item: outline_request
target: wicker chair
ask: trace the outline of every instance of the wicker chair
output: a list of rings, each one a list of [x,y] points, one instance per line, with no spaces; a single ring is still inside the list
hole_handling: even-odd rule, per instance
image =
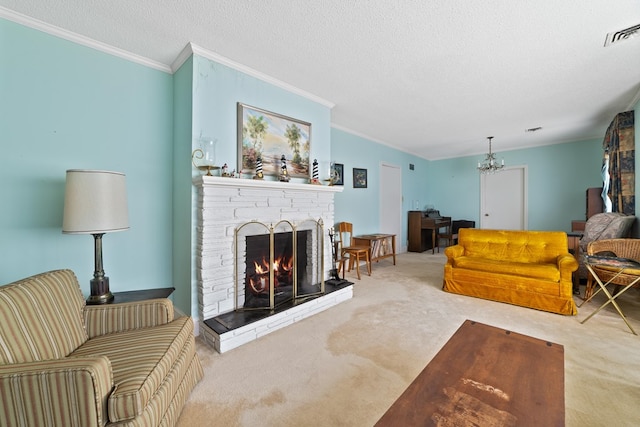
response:
[[[640,239],[626,239],[610,239],[596,240],[589,243],[587,247],[587,254],[592,255],[601,254],[640,261]],[[633,280],[638,279],[636,275],[621,274],[610,283],[616,286],[614,294],[623,286],[630,284]],[[604,283],[613,278],[617,272],[594,266],[593,269]],[[584,297],[585,300],[592,296],[595,284],[595,280],[590,273],[587,279],[587,284]]]
[[[614,239],[629,237],[629,235],[635,220],[635,216],[618,213],[609,212],[596,214],[589,218],[586,223],[584,232],[579,242],[579,252],[576,257],[580,264],[577,274],[579,279],[588,279],[589,275],[583,261],[583,255],[587,253],[587,247],[590,242],[599,240]]]

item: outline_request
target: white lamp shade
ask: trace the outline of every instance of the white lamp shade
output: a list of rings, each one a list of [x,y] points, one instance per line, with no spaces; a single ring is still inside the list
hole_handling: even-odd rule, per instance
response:
[[[70,234],[95,234],[127,230],[129,226],[125,175],[118,172],[95,170],[67,170],[62,232]]]

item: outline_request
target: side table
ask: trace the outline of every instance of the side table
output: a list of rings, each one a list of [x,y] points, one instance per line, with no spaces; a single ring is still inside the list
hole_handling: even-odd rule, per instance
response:
[[[143,290],[133,291],[117,292],[113,292],[114,298],[109,304],[126,303],[130,302],[134,302],[152,299],[161,298],[166,298],[170,296],[176,288],[172,287],[168,287],[166,288],[159,288]]]
[[[619,306],[615,300],[630,288],[637,285],[640,281],[640,263],[634,260],[630,259],[592,255],[585,256],[585,265],[593,277],[600,288],[581,303],[578,307],[580,307],[589,301],[601,291],[606,295],[607,301],[583,320],[579,323],[583,324],[609,304],[611,303],[625,323],[634,335],[637,335]],[[606,288],[610,283],[614,283],[617,278],[624,275],[629,277],[628,283],[620,290],[613,294]],[[610,278],[603,284],[602,277]]]
[[[369,254],[371,262],[391,257],[393,258],[393,265],[396,265],[396,251],[395,234],[371,234],[367,235],[354,236],[353,241],[355,245],[369,246]]]

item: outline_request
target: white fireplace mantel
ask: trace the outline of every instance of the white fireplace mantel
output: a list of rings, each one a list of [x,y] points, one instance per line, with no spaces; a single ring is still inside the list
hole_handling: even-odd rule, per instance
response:
[[[193,178],[193,182],[195,186],[215,186],[241,188],[263,189],[276,190],[290,190],[316,192],[330,192],[337,193],[343,191],[343,186],[338,186],[318,185],[305,183],[293,182],[285,182],[265,180],[244,179],[227,177],[211,176],[201,175]]]

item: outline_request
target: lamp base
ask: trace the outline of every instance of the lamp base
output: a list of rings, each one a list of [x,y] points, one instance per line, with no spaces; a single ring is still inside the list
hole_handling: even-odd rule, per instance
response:
[[[86,302],[91,305],[104,304],[111,302],[114,298],[114,295],[110,292],[109,287],[109,277],[103,277],[101,278],[93,278],[90,282],[90,288],[91,292],[89,297],[87,298]]]

